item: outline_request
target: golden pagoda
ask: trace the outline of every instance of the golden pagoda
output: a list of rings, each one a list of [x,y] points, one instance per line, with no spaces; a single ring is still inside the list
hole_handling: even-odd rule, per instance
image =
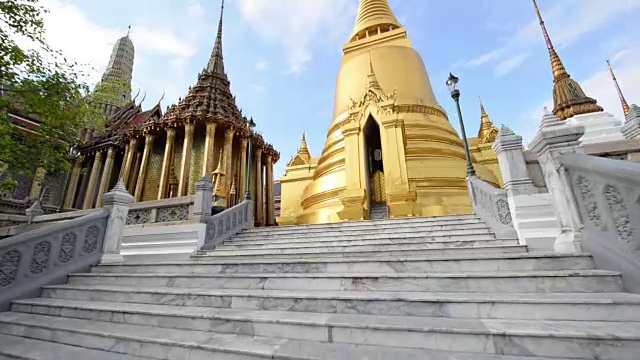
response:
[[[461,139],[450,123],[446,113],[435,98],[426,69],[420,56],[412,47],[405,28],[399,23],[386,0],[360,0],[355,26],[349,41],[343,48],[344,53],[335,91],[334,118],[329,128],[322,155],[315,159],[309,155],[304,137],[300,150],[289,163],[284,177],[280,179],[282,186],[282,209],[278,224],[309,224],[368,219],[371,207],[376,205],[388,207],[390,217],[425,216],[471,213],[471,205],[466,183],[465,153]],[[476,170],[480,177],[499,187],[499,181],[492,170],[476,163]]]

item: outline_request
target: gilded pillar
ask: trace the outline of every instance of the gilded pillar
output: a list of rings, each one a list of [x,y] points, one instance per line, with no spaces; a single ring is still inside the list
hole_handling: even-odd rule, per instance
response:
[[[107,158],[106,158],[99,189],[98,194],[96,201],[96,208],[102,207],[103,203],[103,198],[105,194],[108,190],[109,182],[111,178],[113,166],[114,162],[115,154],[114,148],[109,148],[107,152]]]
[[[240,164],[240,171],[238,193],[238,199],[243,199],[247,189],[246,190],[247,179],[246,181],[247,173],[247,154],[248,138],[244,137],[240,139],[240,149],[241,153]]]
[[[365,211],[366,191],[361,187],[360,148],[360,130],[358,122],[348,124],[341,129],[344,137],[345,151],[346,184],[345,189],[340,195],[340,200],[343,205],[343,210],[337,213],[341,220],[346,221],[356,221],[365,219]]]
[[[124,149],[124,154],[122,162],[120,168],[119,176],[118,177],[118,181],[120,178],[124,178],[125,166],[126,162],[129,152],[129,143],[126,143]]]
[[[273,164],[272,157],[269,153],[266,158],[266,186],[265,190],[266,200],[266,225],[275,225],[275,208],[273,190]]]
[[[205,163],[202,168],[202,176],[209,176],[213,173],[215,164],[214,163],[215,134],[217,124],[213,123],[206,123],[206,134],[204,150],[204,158]]]
[[[43,186],[43,182],[46,175],[46,170],[43,168],[37,168],[34,174],[29,194],[29,198],[33,199],[38,198],[40,197]]]
[[[170,127],[166,129],[167,135],[165,145],[161,174],[158,192],[158,200],[164,199],[167,195],[168,185],[170,180],[172,160],[174,150],[176,130]]]
[[[125,158],[125,162],[123,174],[123,178],[129,190],[131,187],[130,181],[134,157],[135,152],[136,153],[138,138],[131,138],[129,142],[129,146],[128,150],[129,150]]]
[[[97,184],[100,168],[102,162],[103,152],[98,150],[95,155],[93,164],[91,170],[84,201],[83,209],[89,209],[93,207],[94,192]]]
[[[182,158],[181,169],[178,188],[178,197],[187,196],[189,187],[190,164],[193,142],[194,137],[195,125],[190,123],[184,124],[185,131],[185,135],[183,145]]]
[[[142,201],[142,192],[144,187],[150,154],[152,149],[155,136],[151,134],[147,133],[145,137],[145,145],[140,166],[139,173],[137,179],[137,183],[135,187],[135,197],[137,201]]]
[[[224,171],[226,175],[225,180],[224,186],[225,192],[225,196],[228,195],[229,189],[230,191],[231,180],[233,176],[232,169],[232,150],[233,138],[235,130],[231,128],[225,130],[224,153]]]
[[[262,149],[258,148],[255,155],[256,157],[256,170],[255,174],[256,184],[256,191],[255,200],[256,204],[255,219],[255,223],[258,225],[264,225],[264,211],[263,194],[264,188],[262,172],[262,163],[261,159],[262,155]]]
[[[64,208],[71,208],[73,205],[75,194],[76,194],[82,166],[82,159],[83,158],[79,157],[74,160],[74,165],[72,169],[70,178],[68,186],[67,194],[65,199]]]

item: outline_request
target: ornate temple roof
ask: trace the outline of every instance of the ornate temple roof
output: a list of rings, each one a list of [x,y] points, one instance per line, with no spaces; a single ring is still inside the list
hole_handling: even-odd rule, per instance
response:
[[[628,115],[630,108],[623,94],[616,77],[609,61],[608,59],[607,62],[608,68],[610,72],[610,73],[618,94],[620,100],[625,118]]]
[[[367,37],[367,31],[377,33],[379,28],[381,32],[391,31],[394,28],[402,27],[391,10],[387,0],[360,0],[356,21],[353,32],[352,31],[351,41],[353,41]]]
[[[551,41],[536,1],[537,0],[533,0],[534,5],[548,50],[550,55],[554,85],[553,93],[554,97],[554,106],[553,113],[562,121],[577,115],[604,111],[602,107],[598,105],[596,100],[587,96],[577,82],[571,78],[564,66]]]
[[[481,144],[487,143],[491,143],[495,142],[496,137],[499,131],[500,130],[496,127],[494,125],[486,111],[483,104],[482,99],[480,99],[481,117],[481,122],[478,134],[478,143]]]
[[[292,166],[307,165],[311,163],[311,157],[306,140],[306,136],[304,132],[301,140],[300,146],[297,153],[292,158],[286,166]]]

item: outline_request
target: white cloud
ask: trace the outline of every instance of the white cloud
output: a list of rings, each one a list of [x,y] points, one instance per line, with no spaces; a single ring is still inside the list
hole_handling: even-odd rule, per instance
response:
[[[503,60],[497,64],[494,71],[496,76],[499,77],[506,75],[519,66],[530,56],[530,53],[521,53],[511,57]]]
[[[613,1],[591,0],[566,0],[554,2],[553,9],[540,9],[555,47],[559,49],[574,43],[585,35],[610,23],[619,17],[635,9],[640,8],[640,0],[625,0]],[[460,62],[460,65],[467,67],[474,67],[491,64],[497,76],[503,76],[515,69],[523,63],[525,58],[516,63],[515,59],[504,59],[512,53],[522,53],[540,47],[540,43],[543,39],[539,25],[532,8],[532,21],[523,26],[505,40],[502,45],[470,60]]]
[[[155,103],[166,90],[164,104],[175,102],[179,96],[184,95],[189,85],[195,79],[185,77],[190,60],[196,55],[199,43],[203,39],[202,35],[210,30],[210,20],[205,17],[206,13],[199,0],[189,0],[183,7],[173,11],[168,8],[158,8],[156,12],[140,13],[132,21],[131,38],[135,46],[134,83],[133,92],[137,92],[138,87],[142,88],[142,93],[148,93],[146,104]],[[85,80],[90,84],[97,83],[106,67],[115,41],[126,34],[126,28],[118,28],[111,26],[105,26],[91,18],[83,11],[84,7],[67,3],[63,0],[40,0],[41,5],[50,11],[44,15],[46,33],[45,38],[49,45],[59,50],[69,59],[85,65],[84,69],[90,68],[89,75]],[[165,21],[164,16],[169,16],[173,19],[189,20],[191,26],[187,29],[180,25],[182,21]],[[163,72],[162,81],[157,78],[159,72]]]
[[[255,70],[260,71],[268,71],[269,69],[269,65],[266,61],[262,60],[258,61],[257,61],[254,66]]]
[[[346,33],[353,22],[353,9],[355,9],[355,2],[347,0],[316,0],[312,1],[262,0],[240,0],[236,3],[242,17],[257,34],[265,40],[277,43],[283,47],[286,52],[285,59],[288,65],[288,71],[293,73],[303,71],[306,65],[313,57],[312,41],[331,37],[342,36]],[[346,37],[340,41],[345,41]]]

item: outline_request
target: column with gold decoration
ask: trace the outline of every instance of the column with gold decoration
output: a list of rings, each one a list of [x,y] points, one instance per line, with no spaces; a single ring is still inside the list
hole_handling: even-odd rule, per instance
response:
[[[114,148],[110,147],[107,152],[107,155],[98,193],[96,201],[96,207],[102,207],[104,194],[108,191],[109,182],[111,178],[114,163],[115,153]]]
[[[181,168],[178,189],[178,196],[180,197],[187,196],[189,187],[190,165],[193,143],[195,127],[194,123],[186,123],[184,126],[185,131],[185,135],[183,145]]]
[[[174,151],[176,131],[174,127],[167,127],[166,130],[166,139],[161,173],[157,199],[160,200],[166,198],[168,190],[168,186],[170,179],[172,160],[173,155]]]
[[[148,133],[145,136],[145,145],[138,175],[137,182],[135,189],[135,197],[137,201],[141,201],[142,199],[144,185],[146,180],[146,176],[148,165],[149,159],[153,146],[155,135]]]

